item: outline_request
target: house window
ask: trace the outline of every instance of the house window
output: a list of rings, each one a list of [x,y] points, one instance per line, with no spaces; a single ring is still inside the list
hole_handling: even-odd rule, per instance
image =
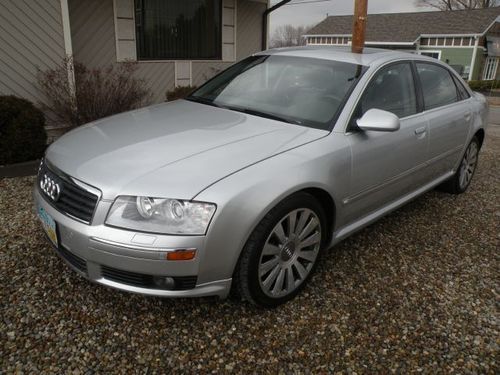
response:
[[[485,66],[483,72],[483,80],[491,80],[495,79],[498,67],[499,59],[498,57],[489,57],[486,59]]]
[[[222,0],[192,0],[188,1],[176,0],[135,0],[135,12],[138,60],[173,59],[220,59],[222,54]]]
[[[431,57],[436,59],[439,60],[440,60],[441,55],[441,51],[420,51],[419,54],[425,56]]]

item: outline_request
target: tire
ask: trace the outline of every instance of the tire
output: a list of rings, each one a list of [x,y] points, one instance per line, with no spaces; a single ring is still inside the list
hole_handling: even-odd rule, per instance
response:
[[[440,189],[451,194],[460,194],[465,192],[469,186],[477,168],[480,145],[478,138],[475,135],[468,146],[460,163],[460,165],[456,173],[452,177],[440,186]]]
[[[295,297],[307,283],[314,271],[318,262],[319,255],[325,243],[326,237],[326,219],[324,211],[318,201],[309,194],[301,192],[293,195],[281,202],[264,217],[251,234],[243,249],[234,274],[234,285],[236,293],[243,299],[255,305],[263,307],[275,307]]]

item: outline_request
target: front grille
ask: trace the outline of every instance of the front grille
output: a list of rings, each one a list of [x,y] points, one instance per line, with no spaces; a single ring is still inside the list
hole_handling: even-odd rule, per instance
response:
[[[101,269],[102,275],[105,278],[120,283],[143,288],[163,289],[155,284],[153,275],[149,275],[131,272],[117,269],[103,265]],[[182,277],[172,277],[174,281],[174,287],[170,290],[183,290],[192,289],[196,286],[197,276],[184,276]]]
[[[61,245],[56,249],[63,259],[64,259],[74,267],[78,270],[86,274],[87,272],[87,265],[85,260],[79,257],[72,253]]]
[[[91,222],[99,197],[75,183],[68,177],[64,177],[56,174],[48,168],[46,164],[42,162],[38,175],[38,187],[48,202],[57,209],[62,212],[78,219],[88,224]]]

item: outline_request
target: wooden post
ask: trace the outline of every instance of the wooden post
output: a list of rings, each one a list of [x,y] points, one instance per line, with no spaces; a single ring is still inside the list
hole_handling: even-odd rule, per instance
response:
[[[365,37],[367,14],[367,6],[368,0],[355,0],[354,13],[353,21],[352,44],[352,53],[362,53],[364,47],[365,41]]]

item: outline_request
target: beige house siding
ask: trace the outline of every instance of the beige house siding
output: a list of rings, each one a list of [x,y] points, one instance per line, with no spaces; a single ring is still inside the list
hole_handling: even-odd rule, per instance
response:
[[[266,3],[246,0],[223,0],[223,57],[221,61],[192,61],[188,60],[170,61],[139,61],[138,75],[147,80],[153,92],[153,102],[159,102],[164,101],[166,91],[171,90],[177,85],[200,85],[215,74],[233,63],[255,52],[260,50],[261,36],[262,15],[266,8]],[[122,60],[135,59],[135,49],[124,43],[129,39],[135,40],[135,30],[131,30],[130,23],[130,17],[133,13],[133,0],[68,0],[73,48],[75,59],[91,67],[99,67]],[[119,51],[119,58],[117,58],[117,47]]]
[[[37,73],[38,69],[44,70],[52,68],[61,63],[66,54],[64,43],[60,0],[1,0],[0,6],[0,95],[16,95],[37,103],[45,101],[37,86]]]
[[[262,26],[263,14],[267,7],[267,2],[259,2],[243,0],[244,1],[239,0],[237,6],[237,31],[236,46],[237,60],[240,60],[260,50],[262,41]]]
[[[233,63],[215,62],[208,63],[206,62],[198,62],[194,61],[192,64],[192,82],[194,86],[199,86],[218,73],[223,70],[230,66]]]
[[[92,68],[106,65],[112,62],[116,61],[116,54],[113,17],[113,4],[112,0],[100,1],[102,0],[68,0],[70,19],[70,25],[74,59]]]

